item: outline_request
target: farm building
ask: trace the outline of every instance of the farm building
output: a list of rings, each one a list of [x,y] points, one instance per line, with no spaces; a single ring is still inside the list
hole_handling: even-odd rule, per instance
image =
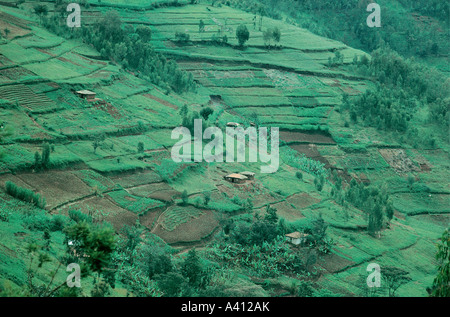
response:
[[[79,90],[81,91],[76,91],[76,93],[79,97],[87,100],[88,101],[92,101],[96,100],[96,93],[88,90]]]
[[[234,173],[224,176],[224,179],[230,182],[235,183],[241,183],[245,182],[248,178],[245,176],[238,173]]]
[[[255,176],[255,173],[249,171],[245,171],[240,173],[238,174],[240,174],[247,177],[249,180],[253,180]]]
[[[296,232],[291,233],[287,234],[286,233],[287,241],[295,245],[297,245],[302,244],[306,242],[306,238],[308,235],[304,233]]]
[[[241,125],[239,123],[233,122],[228,122],[227,125],[227,127],[238,127]]]

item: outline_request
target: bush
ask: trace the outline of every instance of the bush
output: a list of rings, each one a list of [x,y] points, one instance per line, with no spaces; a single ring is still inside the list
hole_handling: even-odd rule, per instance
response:
[[[36,206],[42,209],[44,209],[46,205],[46,203],[45,198],[41,197],[41,195],[35,193],[31,190],[29,189],[23,188],[10,181],[6,181],[6,193],[20,200],[31,203]]]
[[[92,217],[83,213],[79,210],[68,210],[69,218],[73,220],[78,223],[84,221],[88,223],[92,223]]]
[[[1,210],[0,208],[0,221],[5,222],[9,222],[10,213],[7,211],[5,210]]]
[[[49,226],[50,231],[54,232],[55,231],[62,231],[68,221],[68,219],[66,216],[62,215],[54,215],[51,219]]]

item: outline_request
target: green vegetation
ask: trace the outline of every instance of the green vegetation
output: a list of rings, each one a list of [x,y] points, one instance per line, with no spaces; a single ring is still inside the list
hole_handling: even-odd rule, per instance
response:
[[[0,296],[170,297],[174,296],[277,297],[364,296],[448,296],[448,223],[449,219],[448,104],[448,5],[438,1],[381,1],[383,28],[369,28],[366,24],[368,2],[352,0],[325,1],[261,0],[179,0],[90,0],[82,1],[82,28],[66,28],[67,3],[59,0],[39,5],[31,1],[21,1],[17,6],[0,3],[0,158],[0,225]],[[181,125],[193,132],[195,118],[201,120],[203,129],[237,123],[244,128],[278,127],[280,134],[280,164],[275,174],[260,173],[261,162],[207,162],[175,163],[171,157],[173,129]],[[382,288],[367,288],[367,264],[376,262],[381,267]],[[80,264],[82,288],[67,288],[67,264]],[[223,176],[248,171],[256,174],[242,182],[229,182]],[[84,90],[95,92],[95,100],[82,99],[77,92]],[[256,149],[246,146],[246,153]]]

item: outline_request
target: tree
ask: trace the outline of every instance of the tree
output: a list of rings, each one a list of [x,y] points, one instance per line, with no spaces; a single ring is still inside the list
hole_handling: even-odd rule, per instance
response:
[[[77,255],[85,255],[80,258],[85,264],[87,269],[97,273],[99,277],[110,264],[113,251],[115,250],[115,231],[109,226],[104,225],[102,226],[95,226],[84,221],[83,221],[64,228],[63,232],[65,233],[67,241],[72,241],[74,250]]]
[[[205,24],[202,19],[201,21],[200,19],[199,26],[199,33],[201,33],[205,32]]]
[[[137,149],[139,153],[143,153],[144,151],[144,144],[143,142],[139,142],[137,148]]]
[[[315,291],[311,282],[307,281],[302,281],[299,286],[297,292],[297,296],[302,297],[313,297]]]
[[[211,199],[211,193],[209,192],[205,192],[204,195],[204,204],[206,207],[209,203]]]
[[[140,37],[143,42],[146,43],[150,41],[152,36],[152,32],[150,28],[147,26],[138,26],[135,31]]]
[[[174,266],[171,259],[170,255],[165,252],[164,249],[157,246],[147,245],[142,251],[142,257],[140,261],[143,270],[151,280],[156,275],[162,274],[166,274],[174,270]]]
[[[201,109],[200,114],[206,121],[209,117],[214,111],[212,108],[208,107]]]
[[[194,247],[188,253],[186,258],[182,264],[181,269],[182,274],[188,281],[189,285],[196,287],[204,288],[208,282],[209,276],[208,272],[204,269],[201,260],[196,251]]]
[[[266,46],[268,46],[270,49],[271,44],[272,36],[273,38],[272,30],[271,28],[267,28],[264,32],[263,30],[263,40]]]
[[[174,272],[169,272],[166,274],[160,274],[155,276],[159,289],[163,292],[164,296],[171,297],[181,296],[184,295],[182,291],[186,289],[187,280],[180,273]]]
[[[5,38],[8,38],[9,32],[10,34],[10,29],[6,28],[4,28]]]
[[[34,167],[37,171],[38,167],[39,169],[41,165],[41,156],[37,150],[34,155]]]
[[[382,269],[381,275],[388,290],[389,297],[395,297],[395,292],[403,285],[412,280],[408,275],[410,273],[400,268],[395,267],[391,266],[387,266]]]
[[[44,168],[48,168],[50,164],[50,155],[51,151],[50,146],[48,143],[46,143],[43,145],[42,156],[42,160],[41,158],[42,165]]]
[[[431,296],[436,297],[450,297],[450,236],[449,229],[446,229],[443,233],[437,248],[436,258],[438,262],[438,271],[436,276],[433,281]]]
[[[185,43],[189,42],[190,38],[190,35],[188,33],[184,32],[177,31],[175,34],[175,40],[180,43]]]
[[[33,9],[34,9],[34,13],[38,15],[40,20],[40,23],[42,23],[42,17],[48,15],[48,8],[47,6],[42,4],[37,4],[39,5],[35,5]]]
[[[382,208],[379,202],[375,202],[373,206],[373,208],[369,208],[368,230],[372,236],[379,236],[379,234],[382,228],[383,222],[383,215]]]
[[[249,36],[250,36],[249,32],[247,28],[244,24],[242,24],[238,26],[236,30],[236,36],[238,40],[240,48],[241,47],[243,47],[244,43],[249,40]]]
[[[272,207],[269,205],[267,205],[266,209],[266,213],[264,219],[266,221],[272,224],[277,224],[278,220],[277,209]]]
[[[187,191],[188,190],[184,190],[182,193],[181,197],[182,201],[183,206],[184,205],[187,205],[188,203],[189,197]]]
[[[272,36],[274,41],[278,44],[280,42],[281,38],[281,32],[279,28],[278,27],[274,27],[272,30]]]

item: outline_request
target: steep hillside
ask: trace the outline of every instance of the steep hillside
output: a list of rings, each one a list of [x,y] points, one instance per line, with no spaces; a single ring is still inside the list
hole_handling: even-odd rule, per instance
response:
[[[228,6],[192,1],[151,1],[91,0],[82,5],[81,28],[71,30],[65,26],[65,4],[59,1],[40,2],[49,12],[38,17],[34,1],[4,1],[0,3],[0,115],[1,130],[0,156],[0,294],[62,296],[74,290],[63,288],[50,292],[29,285],[65,284],[65,266],[73,260],[90,266],[90,260],[74,254],[90,250],[69,248],[76,230],[106,230],[101,223],[110,223],[116,240],[115,250],[98,272],[93,267],[85,278],[98,284],[82,287],[78,294],[98,296],[101,288],[109,296],[308,296],[386,296],[390,290],[384,285],[375,292],[366,285],[368,263],[379,263],[382,273],[391,266],[406,271],[410,279],[396,291],[396,296],[427,296],[437,272],[436,245],[449,224],[449,150],[445,127],[448,117],[448,91],[430,88],[435,79],[432,70],[422,83],[424,92],[413,91],[411,99],[391,93],[407,94],[408,80],[416,80],[417,66],[398,57],[398,68],[409,76],[391,81],[387,70],[381,83],[376,62],[388,55],[384,51],[374,56],[288,23],[264,17],[261,32],[254,15]],[[178,139],[171,139],[173,128],[192,123],[194,118],[201,118],[204,125],[224,129],[232,121],[244,127],[278,127],[280,131],[280,166],[274,174],[261,173],[261,162],[173,162],[170,151]],[[387,90],[395,123],[393,127],[370,118],[360,105],[371,105],[373,93],[380,93]],[[244,171],[255,172],[255,177],[238,184],[227,181],[223,176]],[[285,234],[300,232],[308,236],[306,244],[298,246],[288,243]],[[198,256],[197,271],[205,277],[199,282],[186,268],[190,258]],[[235,32],[244,24],[250,37],[242,46]],[[89,101],[79,96],[84,89],[95,93],[95,99]],[[281,36],[266,35],[267,30],[277,30]],[[432,116],[434,108],[442,110],[442,116]],[[412,135],[428,139],[412,142]],[[99,231],[97,237],[107,236],[107,231]],[[170,281],[180,286],[176,289],[169,287]],[[396,129],[404,120],[405,130]],[[109,30],[116,32],[101,38]]]

